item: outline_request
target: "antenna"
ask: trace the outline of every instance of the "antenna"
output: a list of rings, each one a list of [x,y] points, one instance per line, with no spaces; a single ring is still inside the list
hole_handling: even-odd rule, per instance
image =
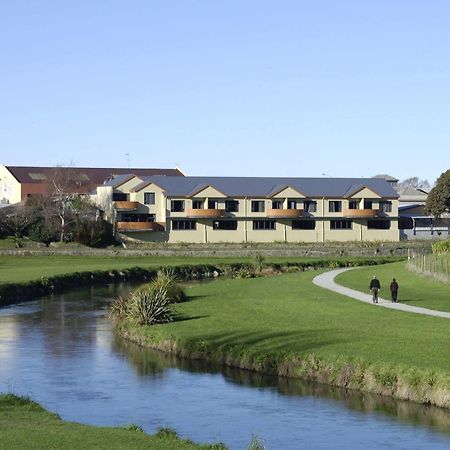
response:
[[[130,153],[127,153],[125,154],[127,163],[127,168],[130,169],[130,163],[131,159],[130,157]]]

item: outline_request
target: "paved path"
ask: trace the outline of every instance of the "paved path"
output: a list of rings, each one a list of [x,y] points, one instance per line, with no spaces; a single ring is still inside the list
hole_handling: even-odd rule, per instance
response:
[[[338,269],[325,272],[317,276],[313,280],[314,284],[323,288],[328,289],[340,294],[371,304],[373,304],[372,299],[372,294],[367,294],[337,284],[333,279],[339,274],[351,270],[358,270],[354,268],[345,268],[341,269]],[[446,312],[433,310],[399,303],[393,303],[380,297],[378,305],[375,305],[397,310],[427,315],[447,318],[450,319],[450,312]]]

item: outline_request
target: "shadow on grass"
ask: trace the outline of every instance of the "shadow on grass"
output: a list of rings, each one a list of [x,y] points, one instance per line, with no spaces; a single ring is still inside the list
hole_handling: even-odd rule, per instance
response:
[[[209,317],[210,316],[204,315],[194,316],[176,315],[175,314],[173,321],[176,322],[186,321],[200,319]]]
[[[316,350],[321,347],[341,343],[352,342],[349,338],[337,338],[338,330],[332,328],[310,331],[291,331],[267,332],[265,331],[204,334],[201,339],[216,345],[222,350],[229,350],[233,351],[245,348],[250,354],[262,351],[272,353],[287,353],[294,352],[299,354],[310,350]],[[199,339],[191,340],[194,345]],[[332,339],[326,336],[333,336]]]

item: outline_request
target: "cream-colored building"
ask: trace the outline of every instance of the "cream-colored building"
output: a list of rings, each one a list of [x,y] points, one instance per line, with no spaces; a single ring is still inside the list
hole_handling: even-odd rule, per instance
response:
[[[398,241],[398,194],[386,180],[373,178],[267,178],[245,177],[182,177],[160,176],[139,177],[131,174],[120,176],[97,188],[95,201],[115,228],[118,239],[123,240],[206,243],[223,242],[310,242],[345,241]]]

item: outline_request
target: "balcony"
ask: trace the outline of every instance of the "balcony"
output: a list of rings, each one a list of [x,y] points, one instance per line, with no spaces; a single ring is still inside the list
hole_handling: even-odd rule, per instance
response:
[[[126,232],[134,232],[155,231],[164,231],[164,227],[162,224],[155,222],[117,222],[116,227],[117,231]]]
[[[139,206],[139,202],[135,201],[114,201],[114,206],[117,211],[132,211],[137,210]]]
[[[190,218],[203,219],[209,219],[220,218],[225,216],[225,209],[187,209],[186,213],[186,217]]]
[[[266,217],[269,218],[292,219],[296,219],[303,216],[304,210],[302,209],[268,209],[266,212]]]
[[[363,218],[369,219],[373,218],[378,217],[379,213],[379,209],[343,209],[342,214],[343,217],[348,218],[356,218],[365,219]]]

